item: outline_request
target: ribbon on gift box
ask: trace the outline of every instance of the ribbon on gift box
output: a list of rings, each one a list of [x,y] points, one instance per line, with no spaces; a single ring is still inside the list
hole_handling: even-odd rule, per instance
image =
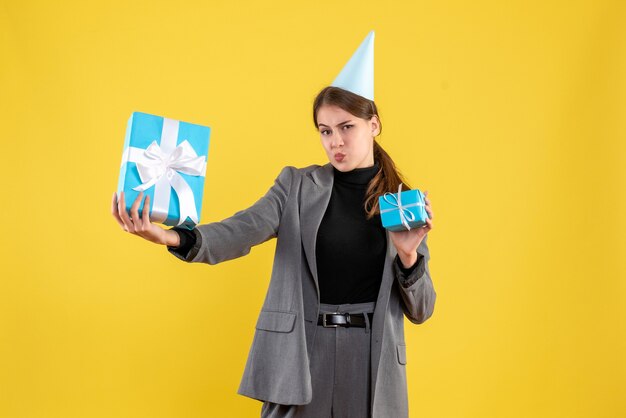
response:
[[[412,203],[407,205],[403,205],[401,199],[402,187],[402,183],[400,183],[397,194],[392,193],[388,192],[383,195],[383,199],[388,203],[394,207],[380,211],[384,213],[396,210],[398,210],[402,224],[404,225],[407,230],[410,230],[409,222],[415,220],[415,216],[414,213],[407,209],[407,207],[420,206],[425,206],[425,204],[421,202]],[[393,198],[393,201],[389,200]]]
[[[206,168],[205,156],[199,157],[187,140],[183,141],[177,146],[179,126],[179,121],[163,117],[163,124],[160,145],[155,140],[145,149],[134,147],[128,147],[128,151],[124,153],[122,165],[128,162],[135,162],[137,167],[142,184],[132,189],[138,191],[143,191],[155,185],[151,216],[151,220],[161,223],[167,219],[172,187],[176,193],[180,203],[179,226],[189,217],[196,225],[198,221],[198,215],[194,195],[192,189],[179,172],[194,176],[205,176]]]

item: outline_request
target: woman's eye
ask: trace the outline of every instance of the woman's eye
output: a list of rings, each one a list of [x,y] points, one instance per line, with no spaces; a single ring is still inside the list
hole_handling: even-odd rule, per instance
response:
[[[354,125],[344,125],[344,127],[348,128],[346,127],[351,127]]]
[[[328,130],[325,130],[321,131],[321,132],[324,136],[326,132],[330,132]]]

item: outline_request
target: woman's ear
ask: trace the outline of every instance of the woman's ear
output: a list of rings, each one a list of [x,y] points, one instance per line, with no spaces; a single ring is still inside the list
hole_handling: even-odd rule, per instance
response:
[[[378,135],[380,132],[380,126],[378,117],[375,114],[370,120],[370,127],[372,134],[374,137]]]

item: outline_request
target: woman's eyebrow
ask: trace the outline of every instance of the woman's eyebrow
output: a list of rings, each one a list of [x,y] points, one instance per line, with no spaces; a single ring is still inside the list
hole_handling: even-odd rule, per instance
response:
[[[342,122],[336,125],[336,126],[340,126],[348,123],[352,121],[351,120],[347,120],[347,121]],[[318,126],[324,126],[328,127],[330,126],[320,123],[319,122]]]

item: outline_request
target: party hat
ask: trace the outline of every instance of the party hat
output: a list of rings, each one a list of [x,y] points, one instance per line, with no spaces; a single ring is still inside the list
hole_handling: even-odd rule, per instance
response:
[[[335,79],[331,85],[337,87],[339,87],[352,92],[373,101],[374,99],[374,32],[372,29],[369,33]]]

